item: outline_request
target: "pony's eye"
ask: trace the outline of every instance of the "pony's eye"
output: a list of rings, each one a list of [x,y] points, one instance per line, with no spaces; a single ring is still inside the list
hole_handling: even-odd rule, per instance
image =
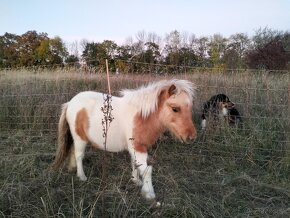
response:
[[[180,111],[180,108],[176,107],[172,107],[172,111],[176,113]]]

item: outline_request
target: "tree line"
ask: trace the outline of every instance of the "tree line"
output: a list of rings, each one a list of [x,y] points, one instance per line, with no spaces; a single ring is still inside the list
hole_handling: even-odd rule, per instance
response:
[[[127,62],[146,63],[149,65],[164,65],[229,69],[247,69],[290,70],[290,33],[287,31],[280,31],[267,28],[259,28],[251,38],[246,33],[236,33],[227,38],[218,33],[212,36],[196,37],[194,34],[182,33],[176,30],[169,33],[163,38],[154,33],[138,32],[134,38],[130,36],[121,46],[110,40],[105,40],[102,42],[90,42],[86,40],[76,41],[67,45],[60,37],[49,38],[47,33],[38,33],[35,31],[29,31],[21,35],[6,33],[0,37],[0,68],[28,67],[33,66],[40,66],[44,65],[49,66],[59,65],[63,66],[72,64],[77,65],[85,64],[86,66],[93,67],[103,66],[106,58],[109,62],[110,68],[114,70],[118,68],[121,71],[125,69]],[[135,71],[139,71],[142,66],[137,64],[133,66]]]

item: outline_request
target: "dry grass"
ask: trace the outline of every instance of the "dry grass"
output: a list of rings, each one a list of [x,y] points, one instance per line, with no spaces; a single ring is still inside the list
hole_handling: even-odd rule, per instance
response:
[[[226,126],[199,134],[198,140],[191,145],[183,145],[170,138],[158,143],[157,162],[154,166],[153,181],[158,198],[164,203],[161,208],[153,208],[140,197],[139,189],[129,182],[131,172],[129,155],[122,153],[117,154],[89,151],[84,162],[85,171],[89,178],[87,182],[80,182],[75,175],[64,171],[54,172],[49,170],[55,150],[56,136],[56,128],[61,105],[77,93],[84,90],[106,91],[105,75],[82,75],[72,72],[51,71],[34,73],[23,71],[0,71],[0,140],[0,216],[7,217],[97,217],[105,215],[109,217],[269,217],[285,217],[289,216],[290,187],[289,183],[290,143],[290,107],[289,75],[274,75],[257,72],[247,72],[236,74],[205,73],[183,74],[174,77],[195,81],[199,88],[195,104],[194,119],[199,129],[201,106],[211,95],[222,92],[228,94],[244,117],[244,126],[240,128],[231,128]],[[135,88],[149,81],[167,78],[172,76],[134,75],[125,75],[111,78],[113,94],[123,88]],[[107,175],[106,183],[102,185],[102,158],[105,154]],[[101,206],[106,204],[105,211]]]

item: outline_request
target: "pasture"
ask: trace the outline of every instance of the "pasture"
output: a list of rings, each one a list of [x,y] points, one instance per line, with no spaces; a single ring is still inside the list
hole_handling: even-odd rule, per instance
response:
[[[179,142],[168,136],[157,142],[157,148],[154,152],[156,159],[153,170],[153,183],[157,197],[163,204],[158,208],[152,207],[140,195],[140,190],[130,181],[131,173],[130,158],[127,153],[107,153],[88,148],[84,161],[84,169],[89,180],[85,182],[79,181],[74,172],[70,173],[65,169],[58,171],[51,171],[50,166],[53,161],[56,148],[57,124],[60,112],[60,105],[79,92],[89,90],[107,92],[107,82],[104,74],[87,75],[72,71],[66,72],[59,70],[43,70],[35,72],[24,70],[0,70],[0,213],[0,217],[248,217],[289,217],[290,210],[290,74],[285,74],[251,71],[222,73],[194,71],[176,75],[112,75],[111,80],[112,95],[118,95],[118,91],[125,88],[135,88],[152,81],[169,78],[187,79],[194,82],[198,87],[197,96],[194,102],[193,119],[198,129],[198,137],[196,141],[188,145]],[[244,121],[243,126],[239,128],[224,125],[201,133],[200,120],[202,104],[216,93],[224,93],[228,95],[241,113]]]

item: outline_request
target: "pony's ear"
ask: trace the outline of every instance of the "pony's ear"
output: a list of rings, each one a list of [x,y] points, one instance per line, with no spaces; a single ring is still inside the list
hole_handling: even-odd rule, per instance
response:
[[[175,85],[171,85],[169,89],[168,90],[169,97],[170,96],[174,94],[176,94],[176,86]]]

